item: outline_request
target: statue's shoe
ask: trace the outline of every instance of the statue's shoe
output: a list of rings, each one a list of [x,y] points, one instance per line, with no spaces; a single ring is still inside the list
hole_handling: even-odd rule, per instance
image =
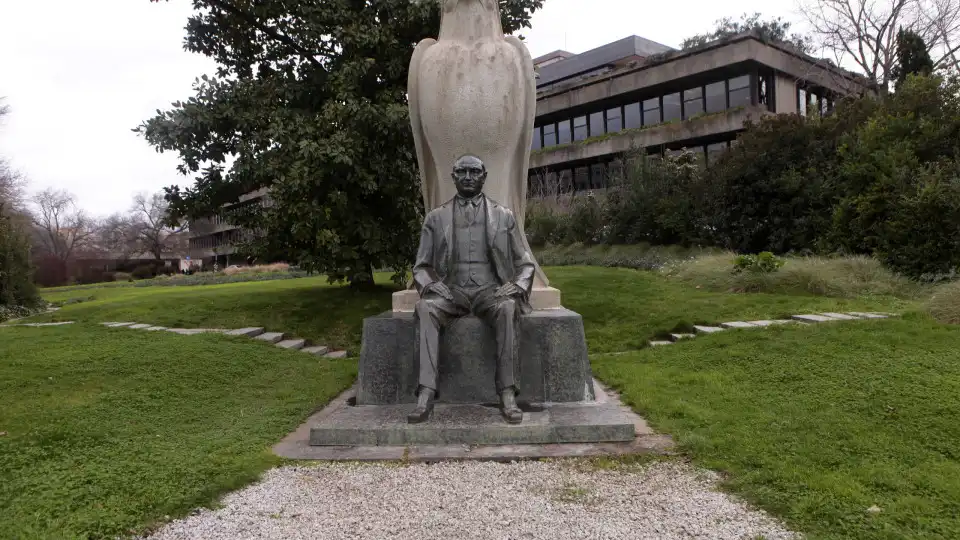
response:
[[[417,406],[407,417],[408,424],[415,424],[422,423],[429,419],[430,416],[433,409],[433,403],[427,406]]]
[[[506,421],[511,424],[518,424],[522,423],[523,418],[523,414],[522,410],[515,406],[514,407],[504,408],[501,409],[502,414]]]

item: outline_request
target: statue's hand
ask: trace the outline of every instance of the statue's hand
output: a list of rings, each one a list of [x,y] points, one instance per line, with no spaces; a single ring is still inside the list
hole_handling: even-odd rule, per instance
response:
[[[522,295],[522,289],[512,282],[508,282],[500,287],[495,293],[495,297],[502,298],[516,297]]]
[[[441,281],[436,281],[426,287],[425,294],[432,292],[451,302],[455,300],[452,293],[446,285]]]

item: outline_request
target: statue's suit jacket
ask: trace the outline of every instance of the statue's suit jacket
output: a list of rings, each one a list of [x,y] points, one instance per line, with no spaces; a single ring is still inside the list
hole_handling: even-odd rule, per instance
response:
[[[487,250],[500,286],[511,281],[524,292],[519,301],[521,312],[528,313],[531,309],[528,301],[536,268],[532,255],[525,249],[516,220],[512,211],[485,197]],[[423,224],[418,252],[413,270],[413,278],[416,289],[422,295],[425,288],[432,283],[445,280],[453,265],[453,242],[455,198],[428,213]]]

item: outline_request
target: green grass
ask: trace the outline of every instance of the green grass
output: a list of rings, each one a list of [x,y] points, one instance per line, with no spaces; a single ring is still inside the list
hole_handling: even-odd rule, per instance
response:
[[[667,347],[593,359],[595,374],[621,392],[622,398],[650,421],[654,428],[674,435],[682,449],[700,465],[728,473],[726,487],[779,516],[813,539],[960,539],[960,378],[960,327],[940,325],[925,316],[913,314],[902,320],[853,322],[815,326],[726,332]],[[874,504],[882,510],[876,514],[866,512]]]
[[[217,496],[255,480],[262,471],[280,462],[268,449],[296,427],[314,410],[350,385],[356,374],[355,361],[329,361],[247,340],[214,335],[184,336],[79,325],[53,328],[0,328],[0,431],[7,433],[0,438],[0,538],[107,538],[141,529],[165,517],[182,515],[194,507],[211,504]]]

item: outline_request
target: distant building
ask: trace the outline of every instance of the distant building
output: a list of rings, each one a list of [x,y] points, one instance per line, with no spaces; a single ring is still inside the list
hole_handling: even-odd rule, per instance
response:
[[[264,206],[270,204],[268,189],[264,188],[242,196],[237,203],[224,206],[221,212],[217,215],[191,221],[189,225],[190,234],[189,245],[189,254],[191,261],[199,261],[204,269],[210,269],[215,263],[222,268],[235,264],[241,264],[245,261],[237,255],[237,245],[243,241],[248,239],[251,232],[241,228],[230,221],[231,214],[241,211],[252,205]]]
[[[873,91],[866,79],[799,52],[790,45],[764,41],[750,32],[682,52],[635,35],[577,55],[560,50],[534,60],[538,74],[537,107],[529,181],[532,196],[557,190],[566,192],[603,188],[624,152],[640,149],[649,153],[671,152],[686,148],[700,153],[706,166],[735,140],[747,120],[778,113],[830,112],[836,99]]]

